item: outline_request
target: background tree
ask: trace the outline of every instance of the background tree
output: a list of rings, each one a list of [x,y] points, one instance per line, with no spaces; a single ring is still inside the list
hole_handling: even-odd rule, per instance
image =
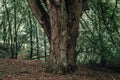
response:
[[[118,56],[120,48],[119,45],[120,38],[119,35],[120,29],[119,24],[116,24],[118,19],[117,17],[119,16],[119,1],[115,0],[110,1],[106,0],[97,0],[97,1],[93,3],[93,0],[90,0],[89,3],[90,8],[89,12],[85,12],[82,17],[81,19],[81,23],[79,36],[77,45],[80,46],[76,48],[79,53],[82,53],[78,55],[78,59],[82,58],[81,59],[81,62],[86,64],[86,63],[90,62],[91,65],[98,65],[99,63],[99,66],[107,66],[109,65],[116,66],[111,64],[112,63],[116,63],[118,64],[116,60],[120,61],[119,56],[120,58],[119,54]]]
[[[32,43],[32,47],[33,51],[31,59],[44,60],[49,60],[49,50],[53,48],[48,47],[50,46],[48,42],[51,42],[51,39],[48,40],[47,37],[49,36],[49,32],[51,33],[51,26],[48,26],[51,24],[50,19],[50,7],[53,9],[60,10],[63,9],[57,5],[53,6],[53,8],[50,5],[48,8],[48,3],[45,2],[48,0],[40,0],[42,8],[44,8],[39,11],[46,10],[42,12],[44,16],[39,18],[41,20],[37,21],[36,20],[32,14],[32,10],[31,12],[27,3],[27,0],[21,0],[23,1],[18,0],[14,1],[15,0],[0,0],[0,58],[9,58],[26,59],[30,59],[31,48],[30,44]],[[99,0],[93,1],[95,0],[89,0],[89,11],[86,11],[82,12],[82,17],[80,18],[79,27],[78,31],[79,33],[76,45],[75,57],[74,57],[75,61],[71,59],[72,60],[67,59],[68,63],[72,64],[74,62],[85,64],[89,64],[91,66],[100,66],[107,67],[111,67],[115,69],[120,68],[120,38],[120,22],[119,24],[120,16],[120,1],[118,0]],[[67,18],[66,25],[70,25],[70,27],[66,27],[69,33],[66,35],[69,39],[73,37],[74,35],[70,32],[74,31],[73,26],[71,22],[75,23],[75,22],[70,20],[72,19],[74,20],[74,14],[75,10],[71,7],[72,3],[68,2],[65,0],[66,9],[64,13],[68,12],[69,11],[70,13],[67,13]],[[63,38],[64,34],[61,33],[65,31],[64,27],[59,27],[61,30],[61,32],[59,32],[60,39],[54,36],[52,39],[56,40],[55,44],[56,44],[58,40],[58,45],[57,44],[56,47],[60,47],[65,45],[59,45],[59,44],[63,42],[60,41],[65,41],[65,38]],[[52,19],[57,19],[54,24],[58,26],[59,21],[60,22],[62,22],[62,20],[58,21],[61,17],[55,18]],[[71,46],[73,41],[67,41],[67,43],[65,43],[70,45],[65,49],[72,48]],[[48,27],[43,30],[44,24]],[[66,57],[73,57],[73,56],[69,56],[68,51]],[[83,10],[88,9],[87,5],[84,9],[82,6]],[[62,48],[56,51],[61,52],[63,48]],[[53,14],[58,14],[58,15],[55,16],[60,16],[57,12]],[[53,3],[51,1],[51,5],[54,4],[54,0]],[[59,56],[57,53],[56,56],[52,56],[55,57]],[[32,37],[32,42],[29,38]],[[31,23],[29,18],[29,17],[31,17]],[[46,37],[45,38],[47,32],[48,36]],[[73,12],[73,17],[71,17],[71,16]],[[66,15],[64,15],[64,18],[66,18]],[[58,27],[56,29],[56,26],[54,30],[58,29]],[[40,26],[39,22],[42,23]],[[32,34],[30,37],[30,33],[32,33]],[[39,44],[39,50],[37,46],[38,46]],[[72,9],[68,9],[68,7],[70,8]],[[44,31],[45,29],[45,33],[44,35]],[[50,36],[49,38],[51,38],[51,34]],[[67,19],[72,18],[69,20]],[[44,20],[41,22],[39,21]],[[29,25],[32,24],[32,26]],[[32,29],[29,28],[32,27]],[[63,52],[65,52],[64,49]],[[71,3],[69,4],[66,3]],[[38,13],[40,12],[35,12]],[[46,21],[45,23],[43,22]],[[53,26],[52,29],[54,28]],[[38,29],[37,31],[35,30]]]

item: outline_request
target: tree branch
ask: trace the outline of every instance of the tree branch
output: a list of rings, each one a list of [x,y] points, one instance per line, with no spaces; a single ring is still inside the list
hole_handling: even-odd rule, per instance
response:
[[[48,13],[46,12],[41,3],[40,0],[27,0],[29,5],[31,9],[33,14],[36,18],[43,28],[48,38],[49,39],[50,39],[51,33],[50,22]]]

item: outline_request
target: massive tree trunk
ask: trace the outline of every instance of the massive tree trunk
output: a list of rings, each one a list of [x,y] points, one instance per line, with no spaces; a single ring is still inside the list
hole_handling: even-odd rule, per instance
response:
[[[45,4],[47,5],[49,13],[46,12],[42,6],[40,0],[28,0],[28,2],[31,8],[33,13],[38,20],[40,24],[41,24],[44,29],[45,33],[47,34],[50,45],[50,60],[49,65],[50,71],[58,73],[69,72],[74,72],[76,68],[76,57],[77,57],[75,53],[76,41],[76,40],[78,36],[79,22],[81,14],[82,14],[83,6],[84,5],[83,2],[88,0],[81,1],[83,0],[50,0],[46,0]]]

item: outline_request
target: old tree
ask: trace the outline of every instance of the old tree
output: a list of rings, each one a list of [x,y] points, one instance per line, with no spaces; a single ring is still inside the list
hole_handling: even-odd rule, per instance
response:
[[[32,11],[32,12],[39,22],[43,28],[48,38],[50,46],[50,54],[49,67],[49,71],[51,71],[57,73],[70,72],[74,72],[76,68],[76,56],[77,58],[75,51],[76,44],[76,40],[78,36],[79,22],[81,14],[82,16],[82,11],[85,10],[86,7],[88,2],[87,1],[89,0],[28,0],[28,3]]]

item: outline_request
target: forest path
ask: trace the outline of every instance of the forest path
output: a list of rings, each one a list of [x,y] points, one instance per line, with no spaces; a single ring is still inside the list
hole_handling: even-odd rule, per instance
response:
[[[80,66],[78,71],[76,73],[72,74],[62,75],[58,75],[47,73],[45,73],[45,67],[46,63],[44,61],[32,60],[22,60],[6,59],[0,59],[0,80],[120,80],[120,72],[119,74],[108,70],[103,70],[91,69],[84,66]]]

